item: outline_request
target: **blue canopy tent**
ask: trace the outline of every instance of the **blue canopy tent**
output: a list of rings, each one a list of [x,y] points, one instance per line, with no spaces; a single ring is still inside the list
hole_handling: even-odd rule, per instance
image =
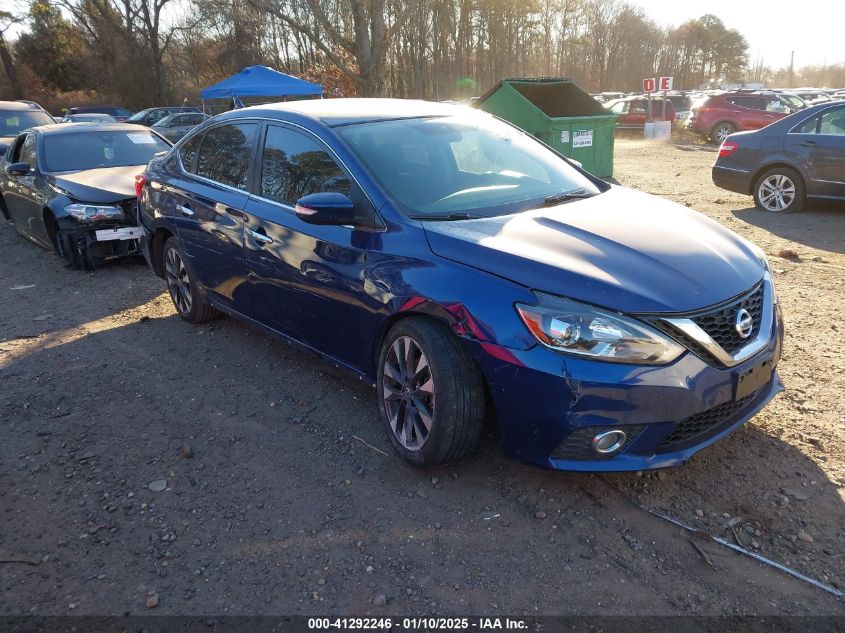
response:
[[[245,68],[235,75],[229,77],[214,85],[204,88],[201,92],[202,99],[228,99],[250,97],[263,97],[318,96],[322,95],[323,90],[321,85],[296,78],[277,71],[265,66],[256,65]]]

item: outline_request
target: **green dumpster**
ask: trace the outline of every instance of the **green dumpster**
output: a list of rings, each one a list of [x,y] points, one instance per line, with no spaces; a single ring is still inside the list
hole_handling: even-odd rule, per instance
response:
[[[613,172],[613,159],[614,139],[617,116],[612,114],[588,94],[568,79],[556,78],[523,79],[515,78],[502,80],[476,102],[475,107],[495,115],[526,131],[564,155],[580,162],[586,170],[598,177],[611,177]]]

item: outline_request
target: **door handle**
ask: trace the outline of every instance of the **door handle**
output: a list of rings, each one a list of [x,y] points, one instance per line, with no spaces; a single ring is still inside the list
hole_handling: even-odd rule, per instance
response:
[[[189,217],[194,216],[194,211],[192,210],[188,207],[177,203],[176,207],[177,211],[178,211],[185,216]]]
[[[801,145],[807,147],[815,146],[819,145],[817,141],[810,140],[806,140],[801,143]]]
[[[256,231],[248,228],[247,233],[256,241],[262,244],[272,243],[274,240],[263,232]]]

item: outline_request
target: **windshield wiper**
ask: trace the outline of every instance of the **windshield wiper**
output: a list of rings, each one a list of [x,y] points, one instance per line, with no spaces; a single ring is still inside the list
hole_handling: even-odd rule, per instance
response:
[[[565,193],[546,196],[542,202],[530,208],[531,209],[544,208],[542,207],[552,206],[570,200],[588,198],[596,194],[589,193],[583,188],[578,188]]]
[[[455,212],[443,215],[438,214],[424,215],[414,215],[410,216],[412,219],[428,221],[442,221],[461,220],[478,219],[486,216],[476,214],[472,214],[465,212]]]

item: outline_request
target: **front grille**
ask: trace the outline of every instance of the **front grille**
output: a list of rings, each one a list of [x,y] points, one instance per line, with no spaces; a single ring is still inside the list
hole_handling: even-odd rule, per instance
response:
[[[761,283],[747,293],[725,305],[703,312],[690,315],[689,318],[693,321],[729,354],[733,354],[755,337],[759,332],[762,318],[763,298],[763,285]],[[752,318],[753,327],[750,336],[744,339],[739,334],[736,329],[736,315],[743,308],[749,312]]]
[[[577,461],[609,459],[621,453],[636,439],[643,427],[642,425],[633,425],[614,427],[607,426],[597,427],[584,427],[575,430],[559,445],[551,455],[552,459]],[[599,433],[613,428],[617,428],[625,432],[626,438],[624,446],[611,455],[603,455],[592,450],[592,439]]]
[[[725,403],[711,408],[703,412],[689,417],[681,421],[665,439],[657,449],[659,453],[679,450],[700,442],[716,434],[731,425],[738,413],[746,407],[757,396],[756,391],[738,400]]]

